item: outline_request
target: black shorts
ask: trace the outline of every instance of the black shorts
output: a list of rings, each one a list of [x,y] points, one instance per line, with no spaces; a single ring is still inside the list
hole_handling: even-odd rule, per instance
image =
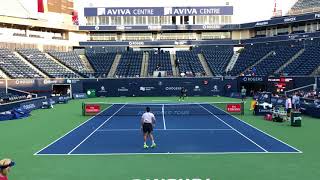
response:
[[[288,108],[287,111],[288,114],[291,113],[291,108]]]
[[[143,126],[143,130],[142,128],[143,132],[144,133],[151,133],[153,130],[153,125],[150,123],[144,123]]]

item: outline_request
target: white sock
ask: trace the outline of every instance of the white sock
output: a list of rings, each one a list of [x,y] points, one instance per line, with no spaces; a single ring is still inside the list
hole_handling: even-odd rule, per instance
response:
[[[154,140],[153,139],[152,144],[155,144]]]

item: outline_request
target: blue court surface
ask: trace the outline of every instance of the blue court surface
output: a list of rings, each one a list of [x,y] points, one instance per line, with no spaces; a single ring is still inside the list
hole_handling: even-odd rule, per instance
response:
[[[210,154],[255,153],[302,153],[299,150],[267,134],[239,119],[210,104],[194,104],[185,106],[166,104],[155,104],[149,105],[151,109],[156,115],[157,123],[154,131],[157,147],[153,148],[143,149],[143,142],[142,133],[140,129],[140,118],[146,106],[142,105],[114,104],[107,109],[83,123],[49,145],[34,154],[37,155],[117,155],[140,154]],[[152,143],[148,142],[149,146]]]

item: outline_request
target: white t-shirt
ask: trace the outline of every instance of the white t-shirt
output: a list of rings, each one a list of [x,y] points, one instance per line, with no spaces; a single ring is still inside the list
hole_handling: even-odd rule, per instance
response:
[[[153,123],[155,121],[155,117],[153,113],[149,112],[145,112],[142,116],[142,119],[143,123]]]
[[[286,100],[285,107],[286,105],[286,109],[292,108],[292,105],[291,98],[287,98]]]
[[[299,104],[300,102],[300,97],[296,95],[295,94],[292,98],[292,103],[295,104]]]

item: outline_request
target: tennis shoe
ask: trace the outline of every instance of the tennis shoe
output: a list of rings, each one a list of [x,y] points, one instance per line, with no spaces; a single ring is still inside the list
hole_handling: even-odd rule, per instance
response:
[[[155,148],[156,146],[156,144],[154,142],[151,146],[151,148]]]
[[[144,149],[150,148],[149,147],[149,146],[145,144],[144,145]]]

